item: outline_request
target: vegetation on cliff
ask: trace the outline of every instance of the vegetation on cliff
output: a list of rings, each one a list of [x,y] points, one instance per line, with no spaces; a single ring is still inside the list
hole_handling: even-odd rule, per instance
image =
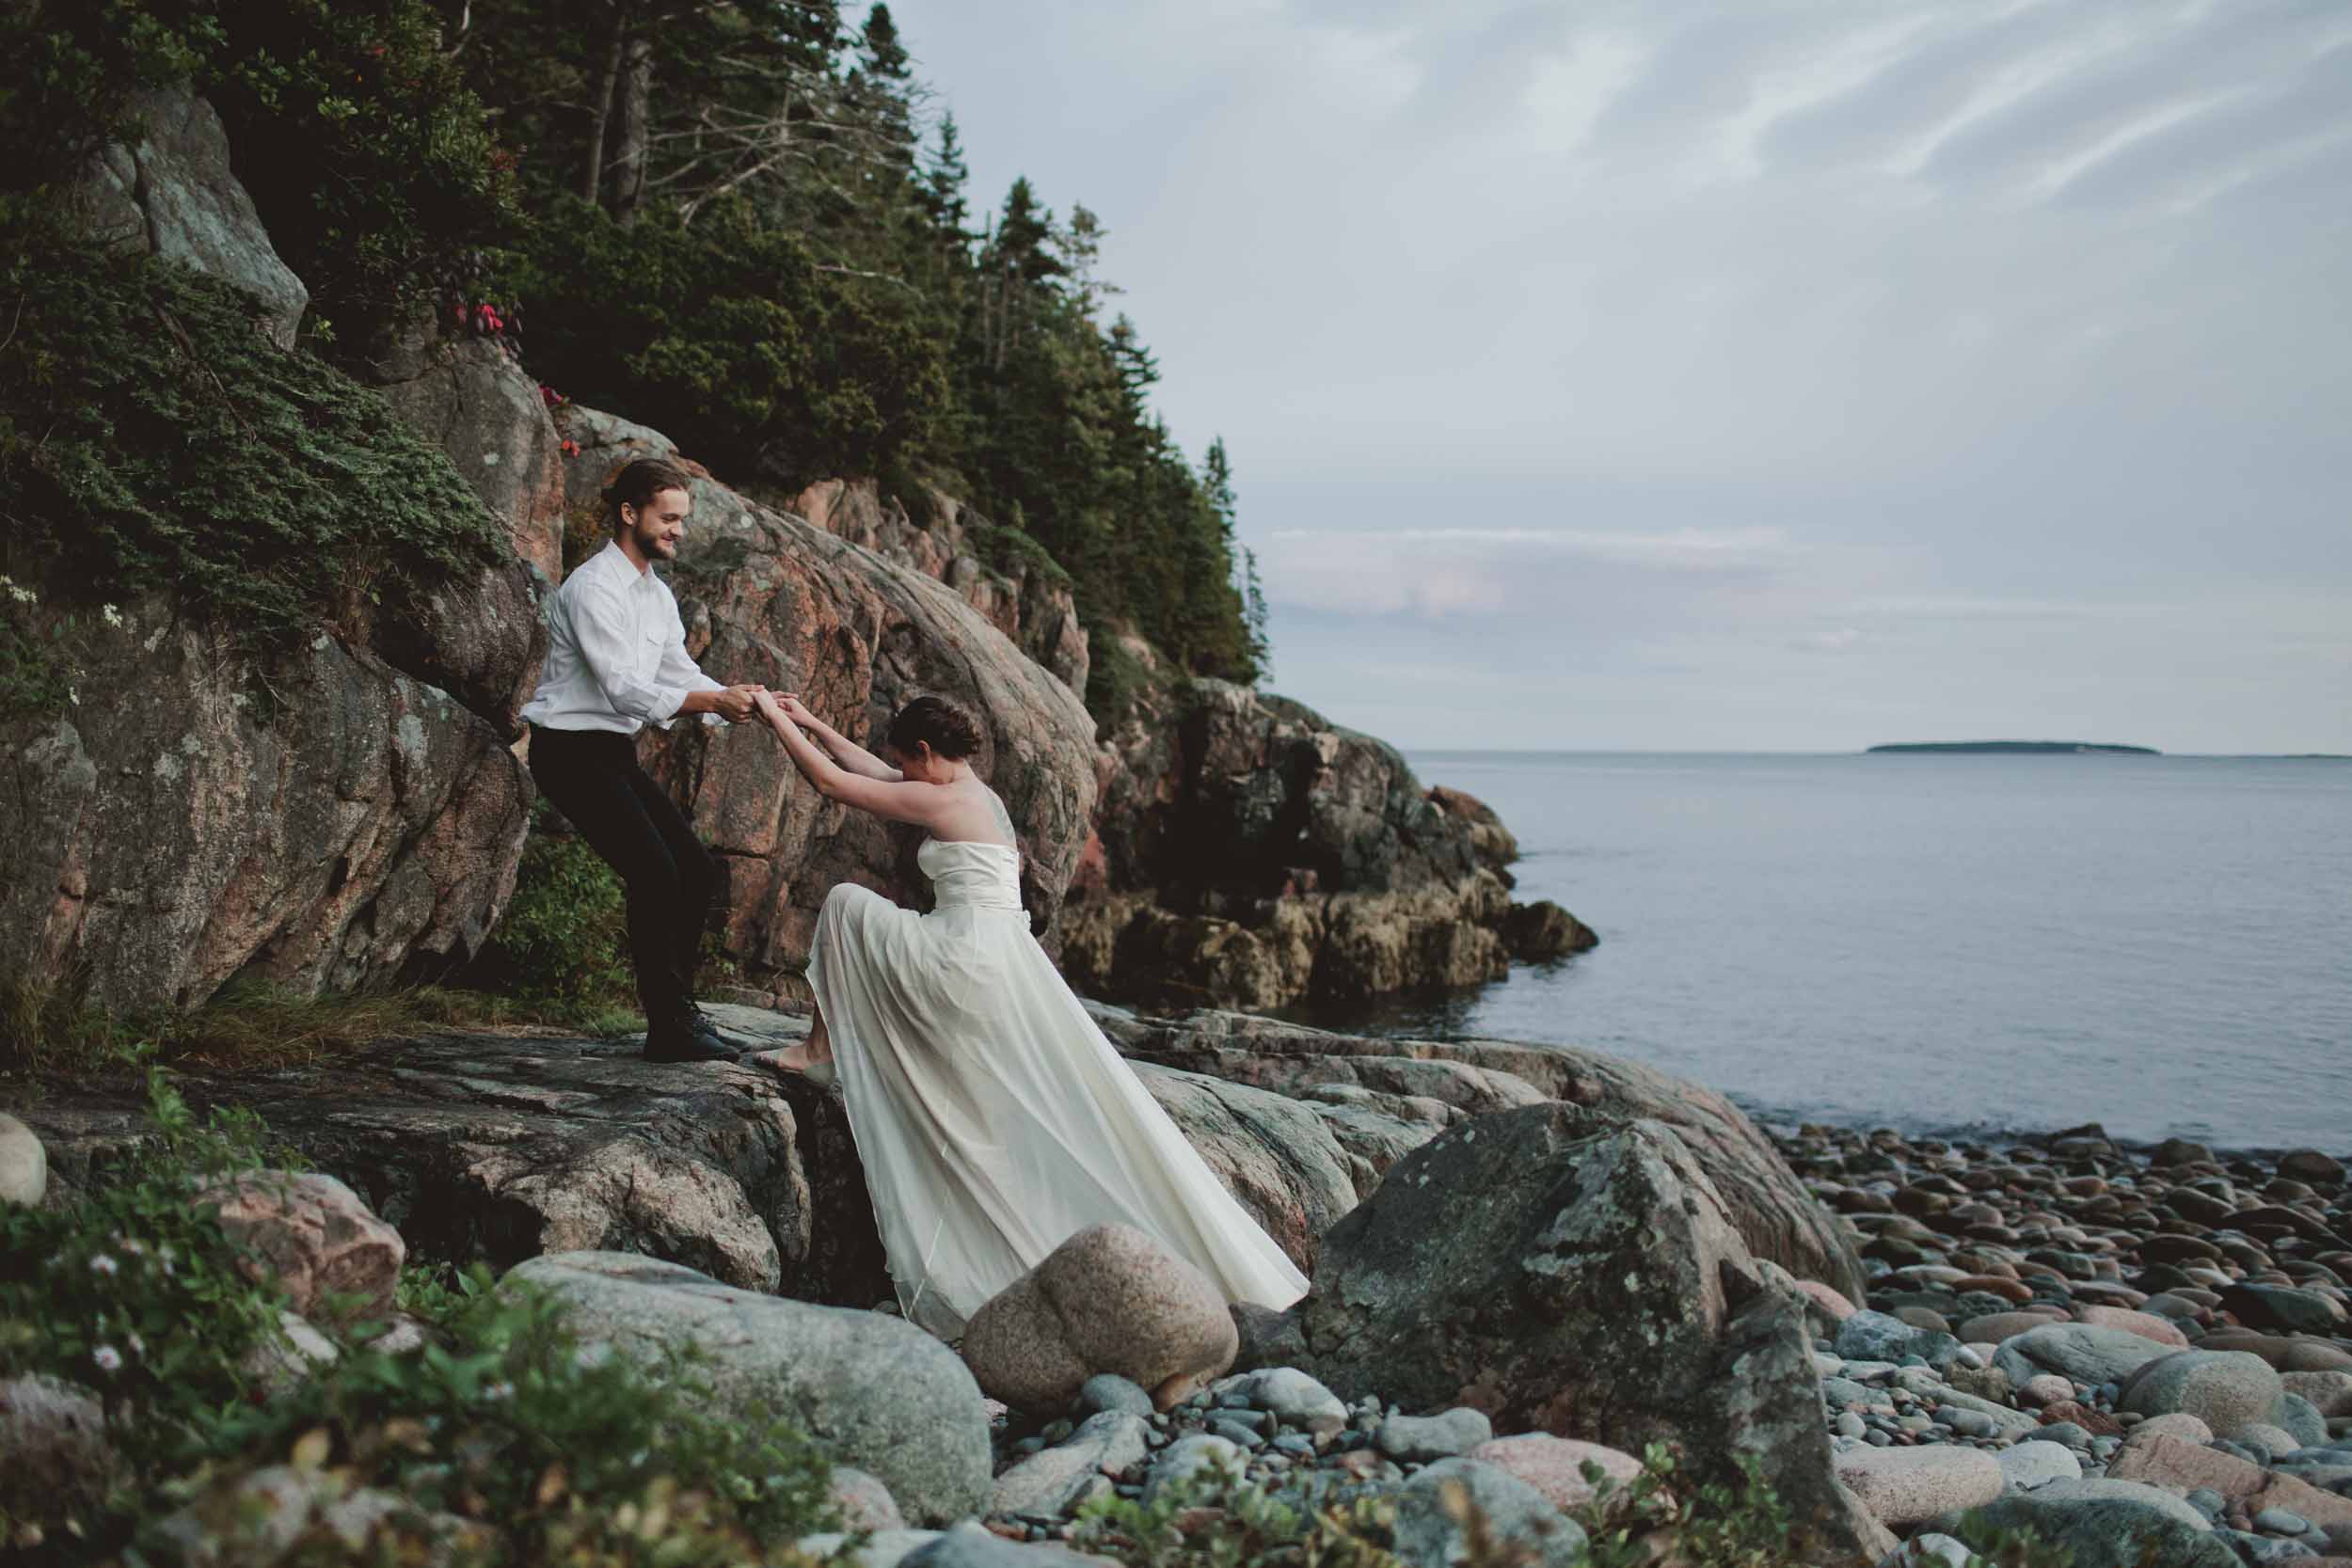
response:
[[[74,681],[76,634],[120,605],[163,590],[247,655],[262,655],[323,626],[347,631],[382,605],[400,606],[453,576],[496,562],[507,552],[504,531],[439,451],[403,425],[378,397],[314,357],[280,353],[255,328],[251,303],[231,287],[189,271],[74,245],[20,248],[0,275],[0,314],[12,327],[0,353],[0,570],[8,580],[0,610],[0,718],[60,711],[103,694],[78,692]]]
[[[23,154],[0,179],[0,203],[21,245],[98,149],[125,130],[140,91],[184,81],[216,105],[272,244],[312,292],[303,343],[358,371],[433,310],[449,328],[504,338],[543,382],[663,431],[737,483],[786,490],[819,477],[871,474],[909,499],[926,480],[965,497],[1007,534],[1033,541],[1072,575],[1086,625],[1138,630],[1178,672],[1250,680],[1265,658],[1263,607],[1233,530],[1231,465],[1220,444],[1195,468],[1148,403],[1159,371],[1130,321],[1106,315],[1100,222],[1081,205],[1058,218],[1025,179],[985,217],[972,212],[954,120],[936,117],[884,5],[852,27],[831,0],[651,0],[577,11],[525,0],[437,8],[420,0],[38,0],[0,19],[13,90],[0,95],[0,131]],[[1117,694],[1117,660],[1104,660],[1097,708]]]
[[[874,474],[910,501],[927,478],[1041,546],[1072,575],[1089,628],[1134,626],[1184,672],[1249,680],[1264,661],[1263,623],[1233,531],[1229,461],[1217,446],[1196,470],[1148,404],[1159,370],[1132,323],[1105,309],[1116,290],[1097,274],[1104,230],[1083,205],[1057,217],[1027,180],[1016,181],[993,214],[973,212],[956,123],[933,109],[885,5],[850,27],[831,2],[678,0],[606,9],[580,27],[530,0],[475,0],[461,63],[503,135],[522,149],[516,177],[531,221],[511,266],[489,288],[522,304],[519,341],[532,369],[569,394],[660,428],[738,481],[788,488],[829,474]]]

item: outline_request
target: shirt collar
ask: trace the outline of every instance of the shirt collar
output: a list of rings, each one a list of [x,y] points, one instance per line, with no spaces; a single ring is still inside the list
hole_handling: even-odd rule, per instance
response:
[[[591,562],[600,569],[615,576],[625,584],[650,583],[657,580],[650,567],[642,572],[621,548],[616,540],[610,540]]]

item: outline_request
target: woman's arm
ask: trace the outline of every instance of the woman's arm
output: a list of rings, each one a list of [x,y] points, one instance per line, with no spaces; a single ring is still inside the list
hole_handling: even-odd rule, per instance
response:
[[[772,695],[763,691],[757,701],[759,712],[767,719],[797,768],[823,796],[891,820],[909,823],[936,831],[938,815],[953,804],[948,792],[926,784],[868,778],[842,768],[787,718]]]
[[[902,773],[842,736],[803,705],[796,695],[787,694],[781,697],[780,704],[786,718],[804,731],[814,735],[818,743],[850,772],[873,780],[895,783],[902,780]]]

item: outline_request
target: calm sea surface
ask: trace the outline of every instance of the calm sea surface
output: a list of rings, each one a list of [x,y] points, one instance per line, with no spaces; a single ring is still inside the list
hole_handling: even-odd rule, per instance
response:
[[[2352,1150],[2352,763],[2318,760],[2042,756],[1569,754],[1425,752],[1410,756],[1423,782],[1464,788],[1493,805],[1521,843],[1518,897],[1556,899],[1601,934],[1598,949],[1467,993],[1314,1020],[1401,1035],[1571,1042],[1645,1061],[1726,1090],[1754,1113],[1933,1132],[2044,1130],[2095,1118],[2122,1137],[2192,1136],[2233,1148],[2307,1144]]]

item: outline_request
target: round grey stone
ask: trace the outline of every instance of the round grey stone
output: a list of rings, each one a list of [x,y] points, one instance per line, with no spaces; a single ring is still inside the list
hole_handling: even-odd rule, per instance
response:
[[[1317,1379],[1295,1368],[1270,1368],[1249,1374],[1246,1386],[1252,1401],[1286,1424],[1302,1425],[1317,1420],[1345,1422],[1348,1407]]]
[[[2060,1443],[2038,1439],[2017,1443],[1996,1454],[2006,1487],[2011,1490],[2033,1490],[2055,1481],[2081,1479],[2082,1465],[2074,1451]]]
[[[2167,1568],[2239,1568],[2238,1555],[2213,1534],[2210,1523],[2193,1507],[2158,1488],[2135,1482],[2088,1479],[2055,1481],[2034,1491],[2013,1493],[1966,1516],[1969,1521],[1994,1530],[2033,1529],[2045,1543],[2071,1549],[2075,1568],[2141,1568],[2150,1561]],[[1962,1521],[1947,1518],[1942,1528],[1956,1528]]]
[[[1536,1568],[1568,1568],[1583,1560],[1588,1544],[1583,1531],[1529,1484],[1494,1466],[1460,1457],[1437,1461],[1412,1477],[1395,1496],[1394,1550],[1407,1568],[1450,1568],[1469,1557],[1468,1534],[1448,1501],[1457,1486],[1470,1506],[1483,1515],[1486,1528],[1505,1550],[1518,1546]]]
[[[1145,1482],[1143,1497],[1147,1505],[1156,1500],[1168,1488],[1190,1481],[1206,1471],[1221,1470],[1236,1476],[1246,1473],[1247,1454],[1241,1446],[1225,1437],[1212,1433],[1194,1433],[1173,1442],[1161,1451]]]
[[[1151,1394],[1132,1381],[1116,1373],[1098,1373],[1089,1378],[1081,1387],[1078,1406],[1089,1415],[1115,1411],[1150,1418],[1155,1413]]]
[[[2247,1424],[2265,1421],[2284,1392],[2278,1371],[2259,1356],[2247,1352],[2188,1351],[2162,1354],[2144,1365],[2122,1391],[2120,1407],[2149,1416],[2185,1411],[2205,1420],[2218,1437],[2233,1437]]]
[[[1429,1418],[1392,1416],[1383,1422],[1376,1436],[1379,1449],[1391,1458],[1403,1462],[1434,1461],[1458,1457],[1493,1438],[1490,1420],[1482,1411],[1457,1407]]]

